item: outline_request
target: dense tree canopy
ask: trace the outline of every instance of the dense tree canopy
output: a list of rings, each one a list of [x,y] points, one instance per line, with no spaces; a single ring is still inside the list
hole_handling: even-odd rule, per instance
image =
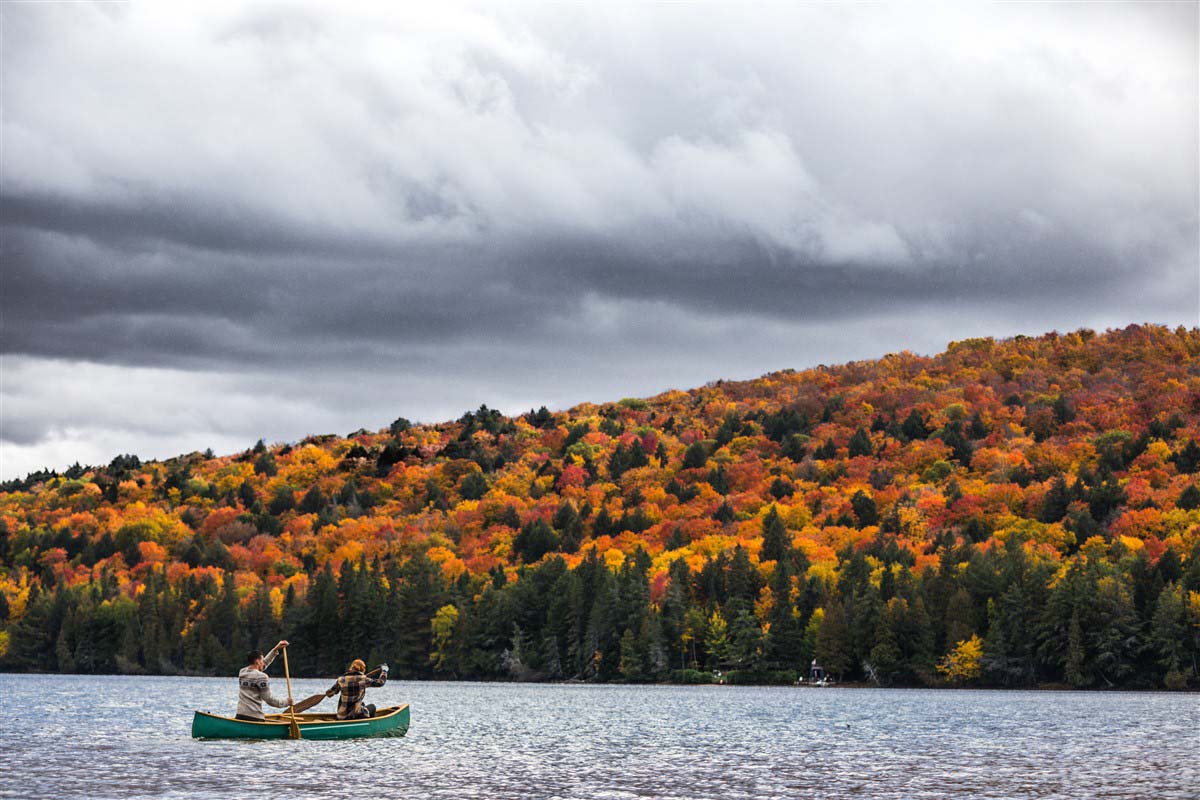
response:
[[[311,438],[220,457],[197,453],[157,463],[121,455],[106,466],[39,472],[0,487],[0,665],[23,670],[230,673],[248,648],[288,636],[298,674],[331,674],[353,656],[391,662],[400,676],[610,680],[707,680],[713,668],[736,680],[783,680],[805,671],[814,658],[834,676],[890,684],[1069,685],[1180,688],[1200,681],[1200,331],[1135,325],[1122,331],[959,341],[934,358],[907,354],[605,404],[507,418],[484,405],[445,425],[413,425],[401,417],[384,431]]]

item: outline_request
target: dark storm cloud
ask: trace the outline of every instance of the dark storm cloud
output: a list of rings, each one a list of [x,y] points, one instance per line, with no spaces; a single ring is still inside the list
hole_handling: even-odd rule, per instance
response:
[[[272,219],[256,209],[223,207],[217,199],[207,202],[195,198],[137,192],[137,196],[114,202],[83,198],[6,194],[0,213],[5,226],[17,230],[24,228],[84,237],[93,242],[121,249],[145,249],[157,242],[173,243],[210,251],[249,254],[269,254],[275,252],[351,252],[369,249],[370,244],[357,239],[340,240],[324,236],[313,236],[283,220]]]
[[[1197,323],[1197,76],[1194,5],[939,8],[917,19],[900,9],[806,7],[747,16],[738,8],[639,7],[610,12],[531,7],[505,13],[327,10],[304,3],[259,8],[5,4],[3,16],[5,95],[0,233],[3,249],[6,473],[79,447],[98,452],[127,436],[165,454],[205,435],[296,438],[310,419],[350,430],[404,408],[428,419],[482,402],[526,405],[614,397],[905,348],[939,349],[947,339],[1149,321]],[[96,393],[113,405],[91,419],[62,395]],[[135,374],[140,408],[123,410],[117,387]],[[252,408],[291,408],[271,419]],[[37,384],[18,395],[12,376]]]
[[[707,315],[735,314],[823,321],[850,321],[904,306],[915,308],[1014,295],[1036,303],[1069,295],[1078,303],[1102,297],[1123,276],[1110,256],[1084,242],[1053,242],[1031,253],[1010,247],[1008,258],[1053,260],[1055,270],[1037,277],[1041,299],[1012,284],[1009,270],[992,266],[928,265],[916,270],[824,264],[769,250],[751,239],[680,243],[672,253],[604,239],[552,237],[486,251],[481,248],[432,249],[404,254],[404,261],[259,257],[249,264],[244,257],[171,248],[148,258],[142,253],[50,242],[20,233],[12,235],[6,274],[10,352],[131,364],[237,366],[338,361],[414,344],[481,338],[518,345],[543,331],[546,321],[569,313],[588,295],[622,301],[666,300],[677,307]],[[457,268],[460,259],[482,268],[482,276]]]

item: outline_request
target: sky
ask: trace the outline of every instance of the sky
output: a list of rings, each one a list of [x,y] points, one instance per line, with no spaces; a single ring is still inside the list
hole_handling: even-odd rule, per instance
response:
[[[220,454],[316,434],[382,428],[398,417],[436,423],[483,404],[511,413],[613,400],[908,350],[934,354],[956,339],[1153,324],[1200,325],[1198,4],[635,5],[400,6],[297,3],[3,3],[0,13],[0,480],[73,463],[104,464],[123,452],[156,459],[208,448]]]

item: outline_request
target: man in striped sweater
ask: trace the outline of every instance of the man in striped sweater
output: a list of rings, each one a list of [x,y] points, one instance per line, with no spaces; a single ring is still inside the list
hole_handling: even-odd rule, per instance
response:
[[[239,699],[236,718],[253,721],[264,721],[262,706],[263,701],[274,708],[286,708],[294,703],[290,694],[285,701],[280,700],[272,695],[269,688],[269,679],[265,672],[280,650],[288,645],[288,641],[281,641],[264,656],[259,650],[252,651],[247,655],[248,665],[239,671]]]

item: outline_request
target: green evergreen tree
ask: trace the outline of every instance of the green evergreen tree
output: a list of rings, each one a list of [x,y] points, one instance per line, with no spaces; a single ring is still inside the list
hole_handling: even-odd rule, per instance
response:
[[[1087,672],[1083,634],[1077,609],[1072,615],[1070,620],[1065,675],[1067,681],[1073,686],[1080,688],[1085,687],[1091,683],[1091,679]]]
[[[884,606],[876,626],[874,638],[869,654],[868,661],[875,680],[883,685],[890,685],[903,671],[903,653],[900,646],[899,623],[897,617],[904,601],[898,598]]]
[[[795,614],[795,607],[791,598],[791,578],[786,563],[782,563],[775,570],[771,585],[773,603],[768,619],[769,627],[764,648],[766,660],[781,669],[802,669],[803,631]]]
[[[969,593],[960,586],[951,597],[947,605],[945,616],[945,649],[950,649],[960,642],[967,640],[975,633],[973,601]]]
[[[816,635],[815,648],[815,657],[828,674],[835,676],[839,681],[850,670],[853,663],[852,658],[851,639],[844,609],[841,603],[834,601],[825,606],[821,623]]]
[[[738,669],[754,670],[758,668],[761,660],[761,650],[763,642],[762,628],[750,607],[740,601],[734,600],[728,607],[727,656],[732,666]]]
[[[791,538],[775,506],[773,504],[762,523],[763,537],[763,542],[759,560],[781,563],[789,557],[792,547]]]
[[[1041,522],[1051,523],[1060,521],[1066,516],[1071,499],[1065,479],[1060,475],[1053,480],[1044,500],[1038,517]]]
[[[1179,673],[1185,670],[1188,634],[1182,588],[1177,583],[1170,583],[1160,592],[1155,605],[1150,634],[1150,640],[1159,666],[1164,674]]]
[[[708,458],[708,452],[702,442],[696,441],[691,444],[686,450],[682,465],[683,469],[695,469],[702,468],[706,465]]]
[[[790,482],[778,476],[772,483],[769,491],[774,498],[781,501],[791,496],[795,493],[795,486]]]
[[[397,667],[398,677],[424,677],[430,673],[430,654],[432,647],[432,633],[431,622],[438,609],[447,604],[448,596],[440,568],[423,553],[418,553],[402,565],[398,573],[399,585],[396,599],[399,628],[396,639],[380,650],[392,653],[389,663]]]
[[[727,595],[729,600],[740,600],[749,607],[753,606],[762,587],[761,576],[750,560],[748,552],[739,544],[734,549],[732,557],[729,563],[727,582]]]
[[[917,410],[913,409],[902,423],[901,430],[904,436],[909,440],[921,440],[926,439],[931,431],[926,425],[925,420]]]
[[[866,430],[861,426],[859,426],[849,440],[849,448],[848,453],[850,458],[872,455],[874,451],[870,436]]]
[[[741,422],[736,414],[728,414],[714,436],[718,447],[723,447],[735,438],[740,433],[741,427]]]
[[[480,500],[487,492],[487,480],[483,473],[468,473],[463,478],[460,486],[458,486],[458,491],[462,496],[462,500]]]
[[[1200,507],[1200,489],[1195,484],[1191,484],[1183,490],[1177,502],[1178,507],[1185,510],[1194,510]]]
[[[860,489],[851,497],[851,505],[856,518],[859,528],[877,525],[879,521],[878,511],[874,500]]]
[[[559,537],[545,521],[538,519],[524,525],[513,541],[513,552],[525,563],[535,563],[548,553],[558,550],[560,545]]]

